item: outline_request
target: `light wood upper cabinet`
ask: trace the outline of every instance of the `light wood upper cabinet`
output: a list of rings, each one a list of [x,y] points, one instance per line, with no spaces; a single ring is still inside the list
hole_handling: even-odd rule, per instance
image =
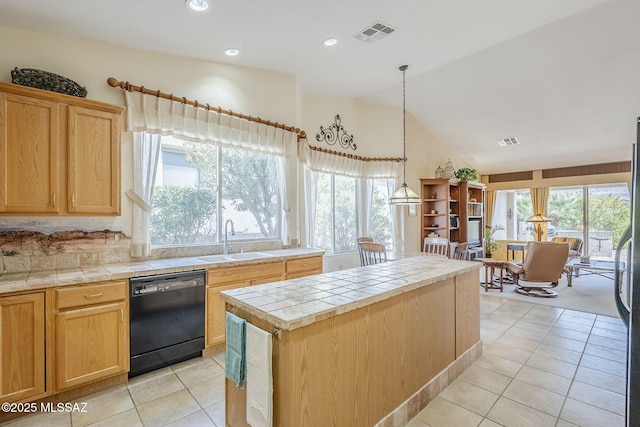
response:
[[[22,400],[45,393],[45,301],[44,292],[29,294],[0,297],[0,401],[4,402]]]
[[[120,214],[120,138],[123,107],[32,88],[0,82],[0,161],[3,166],[0,173],[0,213],[25,215],[46,214],[114,215]]]
[[[0,176],[0,212],[15,213],[58,213],[58,181],[59,173],[60,107],[59,103],[8,93],[0,93],[0,161],[2,165]]]
[[[94,110],[86,108],[69,106],[68,157],[68,211],[72,213],[95,214],[118,214],[120,210],[120,147],[119,136],[121,132],[120,125],[120,114]]]

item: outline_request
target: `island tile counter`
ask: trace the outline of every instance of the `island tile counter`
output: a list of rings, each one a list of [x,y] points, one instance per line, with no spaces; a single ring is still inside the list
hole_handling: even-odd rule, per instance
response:
[[[481,354],[479,319],[479,263],[455,260],[423,254],[384,263],[221,292],[228,309],[259,328],[274,334],[273,346],[274,426],[295,426],[347,425],[351,426],[404,425]],[[227,426],[246,426],[246,392],[228,380],[226,390]]]

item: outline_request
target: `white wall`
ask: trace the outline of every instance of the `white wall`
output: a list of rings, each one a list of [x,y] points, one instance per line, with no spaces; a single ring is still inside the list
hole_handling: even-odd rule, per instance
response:
[[[369,104],[353,98],[337,97],[305,93],[302,97],[302,107],[303,115],[302,124],[307,133],[310,144],[334,150],[367,157],[403,157],[402,136],[402,110],[398,108]],[[407,126],[406,130],[407,146],[407,184],[419,193],[419,178],[433,178],[438,165],[444,166],[450,155],[445,145],[414,119],[412,115],[407,113]],[[316,142],[316,135],[320,130],[320,126],[327,127],[334,123],[335,114],[341,115],[341,122],[347,132],[353,134],[357,149],[344,149],[337,145],[330,146],[323,142]],[[407,216],[407,207],[396,207],[403,210],[405,234],[405,251],[421,251],[420,214],[414,217]],[[452,158],[455,168],[466,166],[461,163],[456,164],[456,159]],[[343,260],[338,260],[335,265],[344,264]],[[400,82],[398,86],[400,92]]]
[[[123,89],[109,87],[106,82],[109,77],[195,100],[246,114],[296,126],[297,112],[296,105],[297,89],[295,75],[273,72],[119,47],[86,40],[73,39],[0,27],[0,80],[11,82],[10,71],[15,68],[37,68],[63,75],[88,88],[87,98],[125,106]],[[87,231],[109,229],[131,234],[131,202],[123,193],[132,186],[132,137],[130,132],[124,132],[122,138],[122,215],[118,217],[16,217],[4,216],[0,218],[0,229],[27,229],[46,232],[63,229],[79,229]]]
[[[126,48],[85,40],[67,38],[0,27],[0,81],[11,81],[10,72],[13,68],[37,68],[63,75],[87,87],[87,98],[124,106],[123,90],[109,87],[105,81],[109,77],[195,100],[250,115],[299,127],[306,131],[310,142],[314,143],[320,126],[332,125],[335,114],[340,114],[347,131],[353,134],[358,148],[354,153],[370,157],[402,157],[402,109],[368,104],[356,99],[299,93],[296,77],[291,74],[274,72]],[[122,215],[118,217],[14,217],[4,216],[0,218],[0,229],[23,228],[45,232],[63,229],[81,229],[87,231],[105,229],[121,231],[130,236],[131,228],[131,203],[124,193],[132,185],[132,133],[124,132],[122,139]],[[420,178],[432,178],[438,165],[444,166],[450,154],[444,145],[407,113],[407,183],[418,192]],[[419,217],[407,217],[405,208],[406,230],[406,250],[420,250],[420,237]],[[293,203],[292,215],[299,215],[299,204]],[[466,166],[452,159],[456,168]],[[330,148],[347,152],[336,146]],[[398,83],[399,97],[402,86]]]

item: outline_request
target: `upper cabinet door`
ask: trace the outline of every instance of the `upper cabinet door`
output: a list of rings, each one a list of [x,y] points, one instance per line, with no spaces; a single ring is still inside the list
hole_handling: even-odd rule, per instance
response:
[[[60,107],[58,103],[7,93],[0,93],[0,212],[36,214],[41,213],[59,213],[58,195],[60,128]]]
[[[115,215],[120,214],[120,148],[121,114],[107,112],[75,106],[68,106],[68,180],[67,209],[69,213],[84,214],[98,214]]]

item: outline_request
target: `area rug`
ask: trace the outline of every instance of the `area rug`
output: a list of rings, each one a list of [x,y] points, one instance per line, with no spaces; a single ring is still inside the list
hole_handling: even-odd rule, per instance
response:
[[[557,287],[553,288],[558,294],[556,298],[548,298],[534,297],[516,294],[514,284],[504,284],[504,291],[488,289],[487,293],[481,285],[480,291],[482,295],[500,297],[524,301],[536,304],[551,306],[615,317],[619,317],[614,298],[614,283],[612,279],[593,275],[583,275],[573,278],[572,287],[567,286],[567,281],[564,274]],[[484,282],[484,271],[480,272],[480,281]]]

